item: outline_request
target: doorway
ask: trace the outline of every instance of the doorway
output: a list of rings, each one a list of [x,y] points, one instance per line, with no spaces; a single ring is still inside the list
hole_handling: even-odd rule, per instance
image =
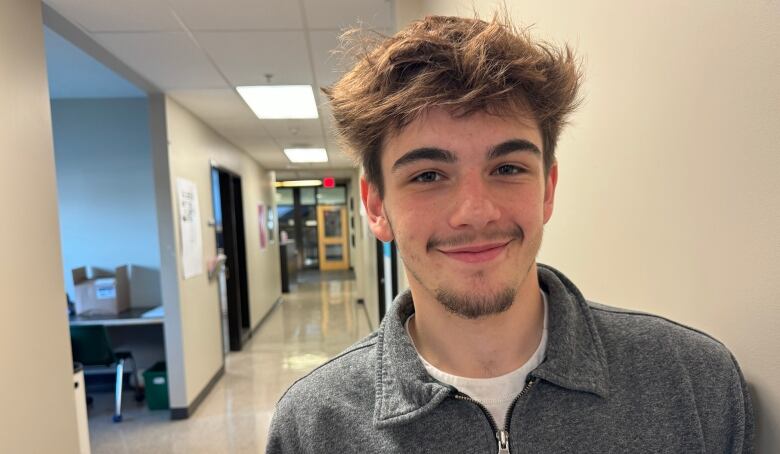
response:
[[[324,271],[346,271],[351,269],[350,258],[350,227],[348,223],[347,186],[343,183],[331,188],[319,187],[280,187],[276,189],[277,205],[277,215],[281,236],[293,244],[294,253],[288,260],[295,269],[308,275],[316,275]]]
[[[376,240],[376,258],[378,309],[379,313],[379,322],[383,319],[387,309],[399,292],[398,288],[397,263],[397,250],[394,240],[388,243],[384,243],[380,240]]]
[[[247,279],[246,254],[242,189],[240,176],[228,170],[213,165],[212,170],[212,192],[214,211],[217,253],[222,252],[226,256],[225,265],[225,289],[227,314],[223,314],[223,331],[227,328],[227,339],[230,351],[239,351],[251,335],[251,325]]]
[[[349,269],[347,220],[346,209],[346,205],[317,205],[318,232],[319,270],[323,271],[345,270]]]

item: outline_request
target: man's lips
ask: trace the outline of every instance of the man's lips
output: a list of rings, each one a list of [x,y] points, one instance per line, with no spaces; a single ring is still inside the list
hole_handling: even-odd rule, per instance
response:
[[[507,241],[477,245],[471,245],[446,249],[439,249],[440,252],[449,257],[467,263],[478,263],[490,261],[503,252],[512,240]]]

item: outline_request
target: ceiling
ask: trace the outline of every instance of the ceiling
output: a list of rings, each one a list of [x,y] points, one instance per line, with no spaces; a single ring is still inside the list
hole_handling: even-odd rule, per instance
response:
[[[46,4],[158,90],[169,95],[233,143],[246,151],[265,167],[293,177],[308,174],[315,169],[348,169],[353,165],[339,149],[331,129],[330,113],[319,88],[334,83],[348,63],[332,53],[338,46],[338,36],[347,28],[361,24],[365,28],[388,34],[395,29],[393,0],[130,0],[116,1],[94,0],[44,0]],[[287,120],[259,120],[235,91],[235,86],[269,84],[273,84],[308,84],[314,87],[319,113],[319,119]],[[291,164],[281,151],[288,146],[325,147],[330,161],[323,164]],[[61,51],[74,54],[56,34],[47,33],[47,53],[51,42]],[[83,93],[91,84],[69,82],[79,97],[92,97]],[[70,97],[65,82],[56,81],[58,97]],[[85,63],[81,67],[84,73],[103,65]],[[64,64],[70,60],[59,58]]]

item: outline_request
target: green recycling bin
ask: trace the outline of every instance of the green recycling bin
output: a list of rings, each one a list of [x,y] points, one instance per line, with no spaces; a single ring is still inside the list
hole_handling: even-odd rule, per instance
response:
[[[163,361],[156,363],[150,368],[143,372],[147,405],[150,410],[163,410],[169,408],[169,400],[167,374],[166,363]]]

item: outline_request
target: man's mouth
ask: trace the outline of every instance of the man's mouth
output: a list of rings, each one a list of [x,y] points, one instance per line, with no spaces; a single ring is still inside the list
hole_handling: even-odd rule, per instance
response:
[[[468,263],[480,263],[489,261],[495,258],[504,251],[512,240],[505,240],[507,241],[489,243],[476,245],[467,245],[458,247],[443,249],[437,249],[442,253],[448,257],[457,260]]]

